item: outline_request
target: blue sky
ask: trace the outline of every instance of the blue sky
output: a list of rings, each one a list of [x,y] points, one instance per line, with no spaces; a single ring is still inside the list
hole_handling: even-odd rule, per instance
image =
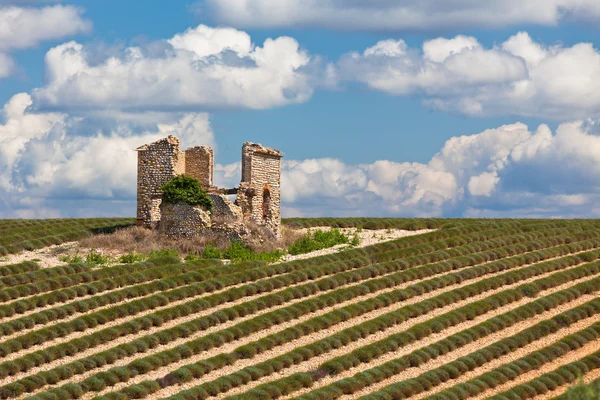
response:
[[[263,0],[147,1],[143,3],[128,1],[8,1],[0,1],[0,23],[18,15],[32,25],[28,30],[0,34],[0,52],[7,60],[4,74],[0,57],[0,104],[6,104],[0,127],[2,171],[0,217],[34,216],[133,215],[135,195],[134,157],[125,152],[162,134],[175,133],[186,142],[204,141],[217,147],[218,178],[222,184],[235,184],[241,143],[249,140],[280,149],[290,163],[284,166],[284,215],[472,216],[595,216],[600,158],[594,155],[600,97],[594,93],[600,74],[599,32],[600,6],[595,0],[551,0],[542,5],[532,0],[503,0],[487,6],[468,0],[457,0],[451,10],[441,1],[417,1]],[[264,60],[262,51],[270,40],[275,43]],[[240,74],[233,89],[228,74]],[[540,173],[545,175],[543,188],[535,184]],[[139,49],[138,59],[130,59],[132,49]],[[136,75],[136,64],[149,73]],[[563,168],[556,169],[556,160],[564,160]]]

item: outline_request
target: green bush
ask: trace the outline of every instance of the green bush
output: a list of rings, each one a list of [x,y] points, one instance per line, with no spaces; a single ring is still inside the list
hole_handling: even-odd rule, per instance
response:
[[[318,230],[299,239],[288,247],[288,252],[293,255],[303,254],[322,249],[332,247],[339,244],[346,244],[350,243],[350,238],[344,234],[339,229],[335,228],[333,230],[327,231]],[[352,242],[354,245],[355,241]]]
[[[162,198],[165,203],[173,203],[184,202],[193,206],[200,206],[208,211],[212,211],[212,200],[202,188],[200,182],[193,178],[183,175],[179,175],[165,183],[162,187],[163,194]]]
[[[180,259],[179,253],[177,249],[162,249],[160,250],[153,250],[148,256],[148,261],[149,261],[158,265],[176,264],[181,262]]]
[[[89,253],[88,253],[85,260],[86,263],[92,265],[100,265],[108,263],[108,258],[99,253],[95,252],[97,251],[93,251]]]
[[[562,398],[566,400],[600,400],[600,380],[593,382],[589,384],[584,384],[582,379],[580,378],[579,384],[576,386],[570,387]]]
[[[144,254],[137,254],[133,252],[130,252],[130,253],[123,255],[118,259],[119,263],[128,264],[132,264],[138,262],[144,261],[146,257]]]
[[[229,248],[224,251],[221,258],[229,259],[233,262],[250,261],[258,261],[275,262],[279,260],[283,254],[282,252],[277,250],[269,252],[265,252],[257,253],[251,248],[239,241],[233,240]]]
[[[221,259],[223,258],[223,254],[221,250],[214,246],[209,244],[204,249],[203,253],[203,257],[209,259]]]

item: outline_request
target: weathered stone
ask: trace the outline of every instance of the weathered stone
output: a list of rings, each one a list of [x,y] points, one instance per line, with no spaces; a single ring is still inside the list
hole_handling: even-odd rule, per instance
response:
[[[157,227],[160,232],[172,237],[194,237],[199,235],[202,231],[210,228],[212,224],[210,213],[198,206],[192,206],[183,202],[173,204],[165,203],[160,204],[161,220]]]
[[[181,232],[181,236],[198,235],[208,229],[222,232],[241,238],[250,232],[243,224],[251,222],[269,229],[276,237],[280,236],[281,217],[280,212],[280,162],[282,155],[278,150],[266,148],[259,144],[245,142],[242,148],[242,174],[240,186],[236,189],[218,189],[213,186],[214,160],[212,148],[205,146],[197,146],[184,151],[179,151],[179,139],[173,136],[168,137],[138,148],[138,200],[137,215],[138,225],[153,228],[160,226],[160,230],[174,236]],[[199,180],[202,186],[209,192],[214,204],[212,214],[206,222],[206,216],[183,206],[177,207],[161,204],[163,184],[179,174],[184,174]],[[237,193],[236,202],[232,203],[223,193]],[[179,223],[180,228],[174,227]],[[184,220],[189,217],[190,221]]]
[[[242,208],[230,201],[225,195],[217,194],[210,193],[209,196],[213,202],[211,217],[215,220],[242,222]]]

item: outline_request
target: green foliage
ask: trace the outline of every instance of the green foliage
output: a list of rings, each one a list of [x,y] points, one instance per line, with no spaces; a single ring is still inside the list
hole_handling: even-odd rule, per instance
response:
[[[293,255],[303,254],[322,249],[332,247],[339,244],[345,244],[350,243],[349,237],[336,228],[329,231],[318,230],[312,233],[306,235],[289,246],[288,252]]]
[[[144,261],[147,257],[146,255],[142,254],[138,254],[134,252],[130,252],[119,257],[118,262],[124,264],[131,264]]]
[[[200,182],[196,179],[183,175],[179,175],[164,184],[161,188],[163,195],[162,197],[164,202],[169,203],[173,203],[184,202],[193,206],[200,206],[206,210],[211,212],[213,204],[212,200],[202,188]]]
[[[203,253],[203,257],[209,259],[221,259],[223,258],[223,254],[221,250],[214,246],[210,244],[208,244],[204,249]]]
[[[588,384],[583,383],[583,379],[579,378],[579,383],[575,386],[570,387],[567,391],[564,396],[561,397],[561,400],[600,400],[600,380],[595,381]]]
[[[194,263],[200,261],[201,258],[198,255],[190,253],[191,254],[186,255],[185,259],[184,257],[185,262],[192,263]]]
[[[110,261],[109,257],[103,255],[93,250],[94,251],[92,251],[86,255],[85,262],[90,265],[102,265],[106,264]]]
[[[223,253],[221,258],[229,259],[233,262],[252,261],[257,261],[276,262],[283,256],[283,252],[277,250],[268,252],[262,252],[258,253],[238,240],[233,240],[230,246]]]
[[[159,250],[153,250],[148,256],[148,261],[149,261],[158,265],[176,264],[181,262],[179,252],[177,249],[163,249]]]

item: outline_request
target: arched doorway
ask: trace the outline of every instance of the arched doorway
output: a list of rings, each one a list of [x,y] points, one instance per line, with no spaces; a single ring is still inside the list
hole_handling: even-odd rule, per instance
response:
[[[270,208],[271,197],[270,190],[267,184],[263,189],[262,214],[262,221],[265,222],[267,220]]]

